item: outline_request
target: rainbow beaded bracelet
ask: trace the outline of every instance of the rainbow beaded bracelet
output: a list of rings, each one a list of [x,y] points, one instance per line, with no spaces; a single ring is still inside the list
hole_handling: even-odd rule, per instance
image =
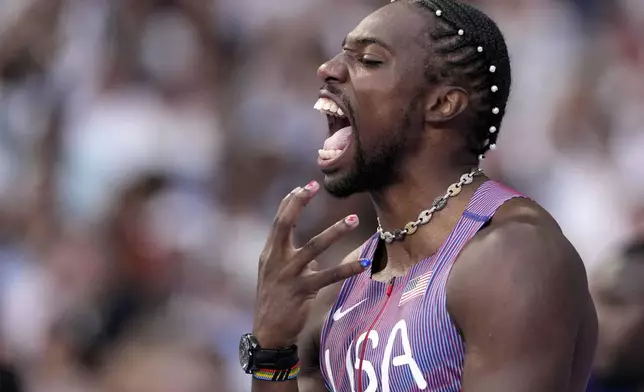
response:
[[[296,378],[300,371],[300,361],[291,368],[283,370],[265,369],[260,369],[253,373],[253,377],[260,380],[269,381],[284,381],[291,380]]]

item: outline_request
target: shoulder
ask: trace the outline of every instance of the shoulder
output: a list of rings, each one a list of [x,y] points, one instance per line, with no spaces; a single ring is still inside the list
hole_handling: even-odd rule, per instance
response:
[[[460,254],[453,267],[447,283],[447,309],[466,344],[467,349],[463,375],[463,390],[513,390],[556,391],[583,390],[581,386],[586,382],[596,343],[596,315],[588,289],[585,268],[579,256],[553,219],[535,203],[525,199],[513,199],[501,207],[489,225],[478,233]]]
[[[513,199],[501,207],[489,225],[478,233],[462,251],[451,272],[447,288],[448,304],[459,319],[474,307],[492,312],[538,312],[543,306],[551,312],[562,306],[577,313],[585,308],[578,305],[589,300],[585,267],[577,252],[551,216],[534,202],[526,199]]]
[[[544,210],[535,203],[526,199],[512,199],[501,207],[488,226],[479,232],[462,251],[454,268],[457,275],[480,275],[482,269],[514,270],[529,270],[533,272],[558,272],[559,279],[572,276],[585,280],[585,269],[583,263],[575,249],[565,236],[553,218]]]

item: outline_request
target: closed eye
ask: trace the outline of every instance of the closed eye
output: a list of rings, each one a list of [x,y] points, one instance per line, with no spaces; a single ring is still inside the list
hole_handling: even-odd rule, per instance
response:
[[[370,53],[366,53],[360,54],[354,49],[349,48],[345,46],[342,51],[347,54],[348,54],[356,60],[361,63],[366,67],[370,68],[374,68],[379,66],[384,63],[379,57],[375,55]]]
[[[367,55],[363,55],[358,57],[358,61],[359,61],[363,64],[368,67],[376,67],[382,64],[383,62],[377,59],[372,56]]]

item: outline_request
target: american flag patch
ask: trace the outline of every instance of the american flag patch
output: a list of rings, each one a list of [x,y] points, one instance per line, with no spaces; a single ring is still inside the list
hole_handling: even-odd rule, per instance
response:
[[[411,280],[407,284],[404,289],[399,302],[399,306],[400,306],[419,296],[424,295],[427,288],[432,275],[434,271],[430,271]]]

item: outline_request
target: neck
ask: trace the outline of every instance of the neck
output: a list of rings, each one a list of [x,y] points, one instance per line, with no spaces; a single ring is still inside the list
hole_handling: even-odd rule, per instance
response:
[[[471,171],[471,167],[453,167],[441,170],[433,169],[406,171],[406,176],[396,183],[382,190],[370,194],[383,230],[392,232],[397,229],[402,229],[408,222],[416,220],[421,211],[431,208],[433,202],[436,198],[444,195],[450,185],[459,181],[460,176]],[[382,271],[383,279],[402,274],[415,264],[436,252],[456,224],[477,188],[484,180],[483,176],[478,176],[471,184],[463,186],[463,190],[458,196],[449,198],[446,206],[442,211],[435,213],[428,224],[420,226],[414,234],[406,236],[402,241],[397,240],[386,244],[387,256],[385,261],[376,261],[375,272]]]

